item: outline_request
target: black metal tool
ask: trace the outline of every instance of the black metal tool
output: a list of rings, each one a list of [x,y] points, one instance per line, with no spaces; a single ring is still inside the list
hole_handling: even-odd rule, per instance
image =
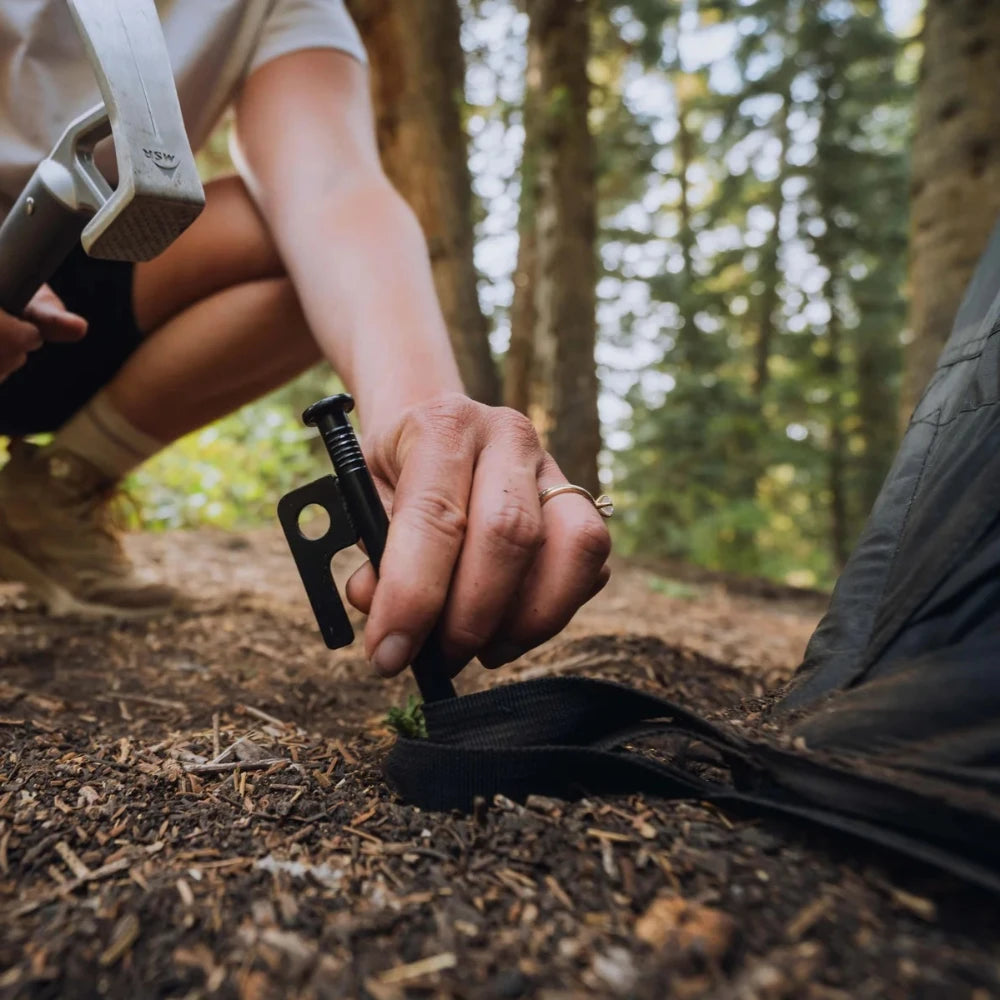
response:
[[[378,573],[387,538],[389,521],[376,489],[348,416],[355,406],[351,395],[341,394],[321,399],[303,413],[303,422],[319,430],[337,476],[323,477],[284,496],[278,503],[278,516],[326,645],[332,649],[350,645],[354,639],[354,632],[333,578],[330,564],[334,554],[362,541],[374,569]],[[455,690],[448,676],[433,635],[415,657],[410,666],[425,703],[455,697]],[[322,537],[313,540],[301,532],[300,521],[301,513],[312,504],[326,509],[331,525]]]

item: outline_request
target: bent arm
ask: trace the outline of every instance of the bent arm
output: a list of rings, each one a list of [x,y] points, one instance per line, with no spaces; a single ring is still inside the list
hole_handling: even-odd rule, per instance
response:
[[[368,420],[463,388],[434,289],[425,241],[415,216],[384,175],[377,151],[366,69],[349,55],[330,50],[307,50],[286,55],[262,66],[248,79],[237,105],[237,132],[259,207],[269,226],[317,341],[337,372],[356,396]]]
[[[592,504],[577,495],[542,510],[538,490],[566,482],[526,417],[509,410],[483,406],[466,398],[433,285],[426,245],[415,217],[383,175],[378,158],[365,69],[346,55],[317,49],[288,55],[262,66],[249,79],[237,108],[237,130],[258,201],[319,345],[359,401],[364,420],[366,452],[375,477],[392,497],[392,518],[377,585],[370,567],[359,571],[347,589],[353,603],[369,613],[364,640],[375,667],[383,674],[398,674],[439,624],[444,664],[454,672],[475,655],[495,667],[555,634],[607,581],[608,533]]]

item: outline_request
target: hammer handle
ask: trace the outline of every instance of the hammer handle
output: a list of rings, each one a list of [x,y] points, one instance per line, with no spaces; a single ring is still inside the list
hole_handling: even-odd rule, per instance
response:
[[[72,209],[55,196],[45,183],[39,168],[33,175],[0,227],[0,308],[13,315],[20,315],[41,285],[47,282],[80,241],[81,234],[92,213]]]

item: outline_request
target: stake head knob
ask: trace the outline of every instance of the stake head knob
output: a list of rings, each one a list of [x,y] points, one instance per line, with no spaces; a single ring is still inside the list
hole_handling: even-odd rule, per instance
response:
[[[354,410],[355,403],[354,398],[349,394],[343,393],[324,398],[310,405],[303,413],[302,420],[307,426],[314,427],[325,417],[343,418]]]

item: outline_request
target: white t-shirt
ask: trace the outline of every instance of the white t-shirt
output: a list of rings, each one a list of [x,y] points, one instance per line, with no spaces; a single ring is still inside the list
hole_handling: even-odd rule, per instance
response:
[[[333,48],[365,61],[361,39],[341,0],[155,0],[169,51],[190,142],[195,151],[202,145],[248,75],[259,66],[283,54],[307,48]],[[0,0],[0,219],[5,215],[35,168],[48,153],[69,122],[101,100],[99,89],[65,0]]]

